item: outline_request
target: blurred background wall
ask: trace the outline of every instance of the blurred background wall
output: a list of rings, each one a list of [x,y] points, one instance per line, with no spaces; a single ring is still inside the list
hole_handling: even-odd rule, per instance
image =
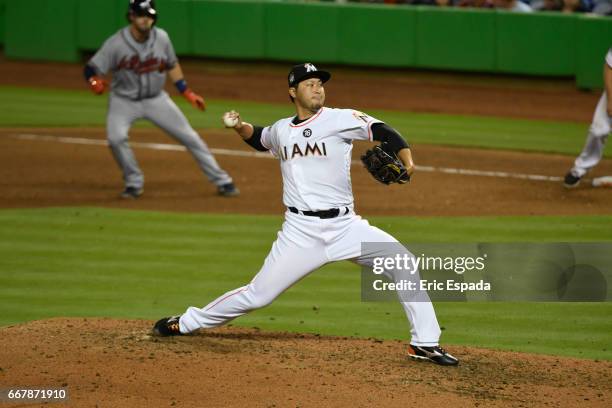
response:
[[[156,0],[159,16],[158,25],[168,31],[179,55],[258,60],[297,61],[390,67],[403,67],[535,75],[574,77],[579,88],[596,88],[602,86],[603,57],[612,43],[612,18],[592,14],[548,12],[520,13],[497,9],[417,6],[413,5],[231,0]],[[7,58],[74,62],[80,60],[82,51],[95,51],[108,36],[126,23],[127,0],[0,0],[0,40]]]

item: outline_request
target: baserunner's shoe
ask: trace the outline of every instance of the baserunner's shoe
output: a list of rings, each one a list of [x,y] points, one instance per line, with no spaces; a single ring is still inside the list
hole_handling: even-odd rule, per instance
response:
[[[154,326],[152,331],[153,335],[162,337],[175,336],[181,335],[179,322],[180,316],[172,316],[163,318],[156,322]]]
[[[410,344],[408,353],[410,357],[417,360],[421,360],[430,361],[437,364],[447,366],[453,366],[459,363],[458,359],[453,356],[445,351],[442,347],[438,346],[417,346]]]
[[[218,194],[225,197],[229,197],[238,196],[240,193],[239,189],[235,187],[236,186],[232,183],[229,183],[218,186]]]
[[[130,199],[136,199],[142,195],[144,190],[142,188],[132,187],[126,187],[122,193],[120,194],[121,198]]]
[[[612,176],[601,176],[603,177],[598,177],[593,179],[592,182],[592,186],[595,187],[612,187]]]
[[[565,175],[564,180],[564,187],[569,189],[577,187],[580,184],[581,178],[573,173],[572,170]]]

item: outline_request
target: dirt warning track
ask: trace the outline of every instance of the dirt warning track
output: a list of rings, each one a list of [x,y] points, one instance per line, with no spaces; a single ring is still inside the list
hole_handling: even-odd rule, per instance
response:
[[[587,122],[591,120],[600,92],[585,92],[577,89],[573,80],[565,78],[551,79],[476,74],[410,70],[330,66],[333,78],[326,84],[327,106],[350,107],[361,110],[386,109],[405,111],[445,113],[569,121]],[[182,59],[181,64],[191,88],[208,98],[255,101],[288,104],[286,77],[292,64],[252,62],[227,62],[212,60],[194,60]],[[88,90],[83,77],[83,65],[64,63],[20,61],[7,60],[0,54],[0,84],[8,85]],[[177,94],[173,86],[168,80],[166,88],[172,94]]]

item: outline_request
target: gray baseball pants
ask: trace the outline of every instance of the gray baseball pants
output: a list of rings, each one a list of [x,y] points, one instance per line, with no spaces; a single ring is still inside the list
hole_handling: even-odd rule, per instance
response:
[[[186,147],[210,182],[218,186],[232,182],[231,177],[220,167],[207,145],[190,125],[187,119],[165,91],[163,91],[158,95],[152,98],[135,101],[111,93],[109,99],[109,105],[107,117],[107,139],[113,155],[123,173],[125,187],[143,188],[144,182],[144,176],[129,145],[128,132],[134,122],[139,119],[145,119],[150,121],[166,132]]]

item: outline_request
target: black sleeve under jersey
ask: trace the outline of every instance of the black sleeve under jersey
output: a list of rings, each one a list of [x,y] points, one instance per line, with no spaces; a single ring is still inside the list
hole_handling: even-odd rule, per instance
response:
[[[382,143],[386,143],[392,151],[396,153],[405,148],[409,148],[410,146],[400,134],[394,129],[384,123],[376,123],[372,125],[372,130],[373,140],[378,141]]]
[[[261,140],[262,133],[263,131],[263,127],[255,126],[253,126],[254,130],[253,135],[247,140],[244,141],[255,149],[259,151],[268,151],[269,149],[262,145]]]
[[[86,65],[85,65],[83,73],[86,80],[88,81],[91,77],[96,75],[96,72],[95,68],[88,64]]]

